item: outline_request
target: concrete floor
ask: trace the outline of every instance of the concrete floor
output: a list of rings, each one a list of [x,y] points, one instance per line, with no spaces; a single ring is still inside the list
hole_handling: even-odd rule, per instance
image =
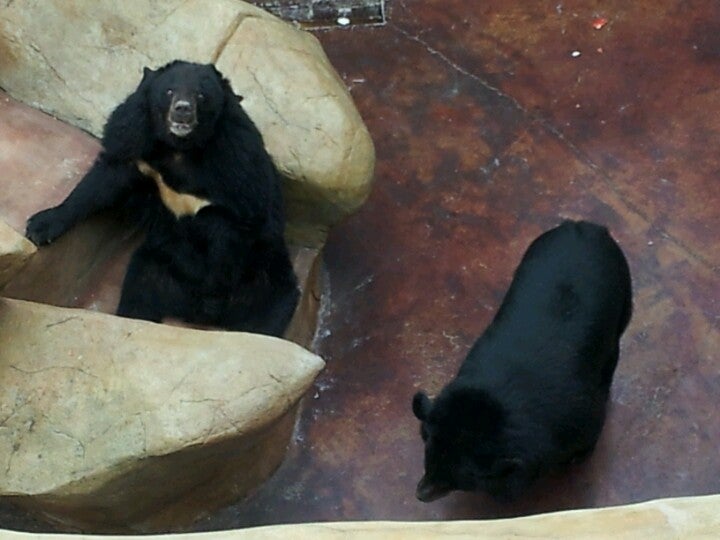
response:
[[[294,447],[277,475],[251,498],[199,523],[198,530],[287,522],[370,519],[466,519],[521,515],[562,509],[614,505],[660,497],[720,492],[720,304],[720,5],[713,0],[594,1],[550,2],[439,0],[395,0],[388,3],[388,25],[316,33],[334,65],[345,80],[375,140],[378,158],[375,189],[362,210],[333,232],[325,254],[331,294],[317,348],[328,363],[303,414]],[[411,395],[421,388],[435,393],[449,380],[476,337],[490,321],[525,248],[533,238],[565,217],[586,218],[606,224],[627,253],[635,286],[635,315],[624,338],[607,423],[596,451],[588,461],[540,483],[513,505],[500,505],[481,495],[457,493],[429,505],[414,500],[414,487],[422,473],[422,445],[410,407]],[[600,30],[592,26],[599,16],[608,20]]]
[[[626,503],[667,496],[720,493],[720,294],[720,5],[714,0],[527,2],[516,0],[393,0],[388,2],[387,25],[333,30],[315,33],[350,90],[375,140],[378,158],[374,191],[362,210],[333,231],[325,253],[328,295],[316,349],[328,362],[305,406],[293,446],[278,473],[251,497],[196,524],[194,531],[274,523],[371,519],[414,520],[487,518]],[[457,493],[427,505],[414,499],[414,488],[422,473],[422,446],[409,401],[418,388],[434,394],[451,378],[473,342],[491,319],[529,241],[565,217],[590,219],[607,225],[629,257],[635,289],[635,315],[624,337],[606,427],[590,460],[542,481],[512,505],[500,505],[481,495]],[[39,530],[45,527],[0,509],[0,525]],[[599,30],[592,27],[598,16],[608,20]]]

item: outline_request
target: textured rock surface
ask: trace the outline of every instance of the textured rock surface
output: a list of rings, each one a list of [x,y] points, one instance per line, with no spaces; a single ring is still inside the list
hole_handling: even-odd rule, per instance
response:
[[[695,538],[716,538],[720,525],[720,495],[656,500],[633,505],[596,509],[569,511],[510,519],[483,521],[417,522],[392,522],[386,521],[314,523],[273,526],[213,532],[197,535],[180,534],[163,536],[166,540],[190,540],[197,537],[206,540],[350,540],[467,540],[481,538],[485,539],[554,540],[628,539],[649,538],[660,540]],[[0,540],[84,540],[98,537],[78,535],[56,535],[32,534],[0,530]],[[103,540],[117,540],[129,537],[111,536]],[[148,537],[152,540],[161,537]]]
[[[249,334],[200,331],[123,319],[101,314],[0,298],[0,341],[2,348],[0,407],[0,496],[71,523],[101,531],[133,526],[143,531],[191,520],[209,509],[240,496],[272,472],[281,461],[291,433],[296,405],[323,365],[322,359],[287,341]]]
[[[36,251],[35,246],[2,220],[0,220],[0,289],[25,265],[28,260]]]
[[[16,231],[23,232],[28,217],[35,212],[60,203],[80,179],[92,162],[99,146],[96,140],[75,128],[48,116],[0,93],[0,166],[3,172],[0,176],[0,218]],[[0,292],[4,296],[14,296],[61,305],[71,305],[83,289],[93,267],[116,249],[123,233],[109,220],[100,218],[81,225],[51,245],[38,250],[20,273],[15,274],[11,282]]]
[[[200,0],[170,0],[166,2],[126,1],[121,5],[113,0],[50,0],[35,3],[13,2],[4,7],[0,23],[0,86],[19,99],[98,135],[110,111],[138,84],[143,66],[156,67],[176,58],[215,63],[230,78],[236,91],[245,97],[244,105],[263,133],[269,150],[286,179],[286,190],[292,237],[305,243],[318,245],[324,238],[327,227],[362,204],[369,191],[374,165],[374,149],[369,135],[342,82],[333,69],[316,39],[259,9],[238,0],[218,0],[209,4]]]

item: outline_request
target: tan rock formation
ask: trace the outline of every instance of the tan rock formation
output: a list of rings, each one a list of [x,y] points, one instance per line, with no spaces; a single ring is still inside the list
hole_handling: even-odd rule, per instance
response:
[[[293,427],[298,402],[324,364],[320,358],[287,341],[252,334],[200,331],[125,319],[102,314],[0,298],[0,381],[0,491],[1,496],[70,524],[94,530],[152,530],[192,520],[211,509],[240,497],[270,474],[280,464]]]
[[[15,276],[36,251],[36,247],[29,241],[0,219],[0,289]]]
[[[163,2],[99,0],[49,0],[35,2],[17,1],[4,6],[0,24],[0,85],[14,97],[98,135],[110,111],[137,86],[144,66],[157,67],[175,58],[215,63],[231,81],[236,91],[245,97],[244,105],[264,135],[269,152],[287,179],[286,188],[291,238],[311,246],[321,244],[328,227],[360,205],[368,194],[374,167],[374,149],[369,135],[348,94],[315,37],[239,0],[168,0]]]

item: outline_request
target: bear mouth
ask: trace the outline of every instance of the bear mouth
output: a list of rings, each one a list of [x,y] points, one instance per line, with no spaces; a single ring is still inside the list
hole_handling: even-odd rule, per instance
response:
[[[174,136],[182,138],[187,136],[193,131],[197,124],[196,121],[185,122],[181,122],[175,121],[171,119],[168,123],[168,128],[171,134],[175,135]]]

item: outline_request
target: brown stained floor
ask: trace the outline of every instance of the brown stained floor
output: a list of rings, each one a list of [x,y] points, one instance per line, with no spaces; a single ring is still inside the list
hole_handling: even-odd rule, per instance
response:
[[[325,256],[331,295],[317,348],[328,363],[305,407],[294,447],[278,473],[252,497],[200,523],[195,529],[228,528],[270,523],[370,519],[471,519],[620,504],[660,497],[720,492],[720,130],[720,7],[715,0],[555,1],[394,0],[388,3],[389,23],[383,27],[359,27],[316,34],[350,90],[375,140],[378,158],[375,189],[363,210],[333,231]],[[592,219],[608,225],[629,256],[635,287],[635,315],[624,338],[606,426],[592,459],[543,481],[513,505],[500,505],[481,495],[458,493],[425,505],[414,499],[414,489],[422,471],[422,446],[409,401],[416,390],[438,391],[450,378],[476,337],[490,321],[524,249],[534,237],[564,217]],[[591,24],[600,16],[609,21],[598,31]]]
[[[492,518],[574,508],[614,505],[660,497],[720,493],[720,192],[720,5],[715,0],[563,1],[482,0],[390,0],[387,26],[341,29],[316,33],[350,90],[374,138],[378,156],[375,190],[362,210],[333,231],[325,255],[329,288],[317,348],[328,364],[308,399],[287,459],[275,476],[247,500],[225,509],[195,525],[195,531],[273,523],[370,519],[415,520]],[[432,504],[419,503],[413,495],[422,471],[422,446],[409,401],[418,388],[436,393],[454,373],[475,338],[490,321],[528,242],[564,217],[592,219],[607,225],[626,251],[635,281],[635,315],[624,338],[606,426],[596,450],[588,461],[540,482],[515,504],[501,505],[481,495],[456,493]],[[0,510],[0,520],[18,528],[49,529],[38,524]],[[600,16],[608,20],[598,31],[591,24]]]

